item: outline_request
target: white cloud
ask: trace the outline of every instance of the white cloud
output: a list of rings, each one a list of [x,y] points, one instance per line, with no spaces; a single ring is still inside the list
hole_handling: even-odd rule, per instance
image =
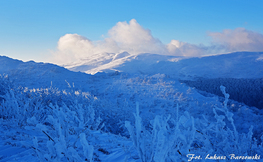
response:
[[[58,50],[55,52],[53,54],[52,62],[59,63],[57,64],[62,64],[72,62],[78,60],[79,58],[83,58],[87,56],[86,55],[94,52],[94,46],[92,42],[88,39],[84,37],[77,34],[66,34],[59,39],[57,47]]]
[[[168,45],[167,43],[167,47],[169,54],[179,56],[184,56],[189,57],[200,56],[204,55],[206,51],[201,48],[201,47],[187,43],[178,41],[179,40],[172,40]]]
[[[141,26],[139,25],[135,19],[132,19],[129,23],[125,22],[118,22],[113,28],[109,30],[109,34],[110,38],[117,42],[120,48],[121,49],[128,52],[132,54],[145,53],[151,53],[166,54],[167,52],[166,48],[165,47],[161,42],[161,41],[153,37],[150,30],[145,29]]]
[[[214,42],[215,43],[220,45],[224,47],[228,52],[235,51],[263,51],[263,36],[262,34],[247,30],[243,28],[237,28],[233,30],[229,29],[223,30],[223,32],[212,32],[207,35],[211,36]]]
[[[98,54],[103,53],[118,53],[126,51],[133,55],[143,53],[150,53],[166,55],[170,55],[190,57],[197,57],[212,54],[235,51],[263,51],[263,35],[261,34],[250,31],[243,28],[239,28],[232,30],[227,29],[222,32],[212,32],[207,34],[213,38],[213,45],[209,46],[194,45],[176,40],[172,40],[169,44],[165,45],[158,39],[153,37],[150,30],[144,28],[133,18],[129,23],[125,22],[119,22],[108,31],[108,37],[99,41],[92,41],[85,37],[75,34],[67,34],[61,37],[58,42],[57,51],[53,53],[54,57],[52,62],[59,64],[65,64],[77,61],[77,60],[85,58],[94,57]]]
[[[117,53],[126,51],[131,54],[135,55],[141,53],[150,53],[167,55],[190,56],[195,56],[200,55],[201,51],[197,46],[173,40],[168,45],[164,45],[161,41],[153,37],[150,30],[144,28],[133,18],[129,23],[125,22],[119,22],[113,27],[108,31],[108,37],[103,40],[99,41],[92,41],[84,37],[77,34],[67,34],[61,37],[58,42],[57,51],[53,53],[54,57],[52,62],[60,64],[65,64],[76,61],[80,59],[89,57],[97,54],[106,52],[109,53]]]
[[[53,53],[54,57],[53,58],[53,62],[60,64],[70,63],[78,60],[79,59],[89,57],[97,54],[106,52],[109,53],[117,53],[126,51],[131,54],[148,53],[167,54],[168,52],[164,44],[161,43],[161,41],[153,37],[150,30],[146,29],[139,25],[135,19],[132,19],[129,23],[125,22],[119,22],[112,28],[108,32],[109,37],[108,37],[103,40],[94,42],[84,37],[77,34],[67,34],[61,37],[58,42],[57,51]]]

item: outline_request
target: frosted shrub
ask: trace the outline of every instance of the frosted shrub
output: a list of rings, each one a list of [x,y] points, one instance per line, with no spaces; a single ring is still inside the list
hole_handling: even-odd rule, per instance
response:
[[[10,89],[11,84],[9,80],[7,75],[5,76],[4,74],[3,77],[0,73],[0,101],[1,103],[4,98],[2,97],[7,93],[8,89]]]
[[[25,123],[27,114],[26,112],[30,111],[29,110],[29,104],[30,100],[26,99],[25,100],[25,95],[23,94],[19,88],[14,88],[10,81],[6,78],[3,79],[1,84],[5,87],[2,87],[1,91],[3,95],[0,95],[0,98],[2,98],[0,105],[0,117],[6,119],[13,119],[9,121],[12,123],[21,126]]]
[[[139,102],[136,105],[136,113],[134,114],[135,120],[135,127],[128,121],[125,122],[125,125],[129,132],[131,138],[138,152],[140,159],[144,162],[158,161],[159,162],[169,161],[186,160],[186,155],[188,154],[194,139],[195,135],[194,119],[190,116],[187,111],[179,120],[178,116],[176,121],[170,118],[170,116],[166,117],[157,115],[154,120],[151,121],[151,129],[147,130],[142,124],[142,120],[139,114]],[[177,104],[177,117],[178,115],[178,111],[179,107]],[[169,122],[173,123],[173,127],[170,126]]]
[[[86,158],[88,161],[92,161],[93,155],[93,146],[88,144],[85,134],[90,126],[85,124],[89,123],[92,125],[97,125],[93,115],[94,110],[90,108],[88,114],[92,114],[93,118],[89,119],[83,116],[83,105],[76,105],[76,107],[71,106],[69,109],[65,104],[61,107],[57,105],[50,104],[50,108],[52,109],[53,113],[47,117],[44,123],[36,125],[49,139],[46,145],[47,149],[42,149],[43,154],[45,151],[45,157],[51,160],[62,161],[66,160],[75,161],[84,161]],[[81,109],[77,112],[73,110]],[[81,145],[77,145],[80,141]],[[32,121],[33,119],[29,120]]]
[[[234,123],[233,114],[228,109],[228,105],[229,94],[226,94],[225,87],[221,86],[220,88],[225,97],[225,100],[222,107],[216,106],[213,109],[215,121],[208,121],[203,114],[203,119],[194,119],[186,110],[179,118],[179,107],[177,104],[177,115],[176,120],[167,115],[167,117],[161,116],[156,116],[155,119],[150,122],[150,127],[146,127],[141,123],[143,123],[139,113],[139,103],[136,104],[136,113],[134,113],[135,121],[134,127],[129,121],[124,122],[128,131],[140,158],[144,162],[148,162],[156,161],[154,162],[175,161],[187,161],[191,155],[200,155],[205,162],[207,156],[225,156],[225,161],[231,161],[229,154],[234,154],[240,156],[253,156],[262,154],[263,150],[263,143],[258,143],[257,139],[253,138],[253,126],[251,126],[247,133],[239,134]],[[263,136],[261,138],[262,141]]]
[[[238,133],[235,126],[233,118],[233,113],[229,112],[227,104],[230,95],[226,93],[224,86],[220,86],[220,88],[225,97],[224,105],[220,108],[216,106],[213,109],[214,116],[217,122],[213,122],[205,120],[201,120],[197,131],[198,132],[196,137],[199,139],[199,151],[204,152],[203,156],[208,154],[213,155],[217,154],[218,155],[222,155],[226,156],[226,160],[232,161],[231,160],[228,155],[231,154],[246,156],[254,156],[257,154],[259,155],[263,150],[262,145],[257,144],[257,140],[253,138],[253,126],[250,127],[247,134],[243,133],[243,134]]]
[[[74,93],[70,92],[62,93],[55,88],[41,89],[29,89],[20,87],[16,87],[10,84],[7,80],[6,82],[8,86],[2,87],[6,89],[0,91],[4,95],[0,95],[3,99],[0,104],[0,112],[1,124],[5,124],[2,121],[6,123],[9,128],[18,126],[29,131],[36,131],[44,136],[40,139],[35,136],[31,137],[33,141],[32,145],[40,161],[92,161],[94,148],[88,142],[86,135],[90,129],[95,130],[101,129],[103,126],[102,121],[96,113],[88,99],[80,93]]]
[[[86,139],[86,135],[83,133],[81,133],[80,136],[80,141],[83,148],[84,155],[87,160],[91,162],[92,161],[93,153],[94,149],[92,145],[89,145]]]

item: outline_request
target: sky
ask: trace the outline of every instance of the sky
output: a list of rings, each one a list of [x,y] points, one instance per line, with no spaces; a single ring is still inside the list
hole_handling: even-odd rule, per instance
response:
[[[60,1],[48,0],[43,1],[39,0],[0,0],[0,55],[4,55],[9,57],[26,61],[33,60],[39,62],[50,62],[57,63],[70,62],[102,52],[111,52],[116,53],[126,51],[133,54],[144,53],[154,53],[166,55],[174,55],[192,57],[220,53],[238,51],[263,51],[263,0],[257,0],[250,1],[246,0],[179,0],[168,0],[164,1],[156,0],[116,0],[112,1],[104,0],[81,0],[77,1],[67,0]]]

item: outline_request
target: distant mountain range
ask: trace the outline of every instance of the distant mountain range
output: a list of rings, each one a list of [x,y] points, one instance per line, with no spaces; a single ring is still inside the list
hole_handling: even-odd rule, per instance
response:
[[[87,58],[75,63],[69,65],[65,65],[64,67],[76,72],[81,71],[90,74],[94,74],[98,72],[102,72],[117,71],[131,73],[154,74],[158,73],[165,74],[178,78],[189,79],[197,77],[212,78],[263,78],[263,52],[238,52],[227,54],[216,55],[197,58],[187,58],[172,56],[153,54],[148,53],[136,55],[131,55],[127,52],[123,52],[118,54],[108,53],[99,54],[92,57]]]
[[[50,86],[52,81],[58,88],[68,86],[65,80],[68,82],[81,85],[89,80],[91,76],[86,74],[94,74],[101,72],[111,73],[116,71],[133,74],[136,73],[141,74],[152,75],[160,73],[161,74],[165,74],[171,77],[187,80],[201,77],[206,78],[263,78],[263,52],[240,52],[196,58],[187,58],[172,56],[168,56],[153,54],[130,55],[127,51],[119,54],[107,53],[99,54],[70,65],[65,65],[62,67],[52,64],[46,63],[37,63],[32,61],[26,62],[9,58],[5,56],[0,56],[0,74],[8,74],[11,79],[18,79],[20,83],[30,84],[29,86]]]

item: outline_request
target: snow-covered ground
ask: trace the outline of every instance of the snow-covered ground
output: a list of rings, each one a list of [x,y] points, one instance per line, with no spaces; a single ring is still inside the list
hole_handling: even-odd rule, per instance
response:
[[[210,78],[263,78],[263,52],[253,53],[241,52],[230,54],[197,58],[185,58],[152,54],[144,54],[133,56],[127,53],[113,54],[106,53],[63,67],[46,63],[24,62],[0,56],[0,104],[0,161],[104,161],[108,162],[139,161],[189,161],[192,153],[202,158],[191,159],[191,161],[206,161],[207,156],[225,156],[226,161],[232,161],[230,154],[248,157],[262,156],[263,148],[263,111],[255,107],[250,107],[242,103],[228,99],[227,88],[221,87],[221,91],[224,97],[219,97],[215,95],[192,88],[179,81],[183,79]],[[241,161],[239,158],[234,161]]]

